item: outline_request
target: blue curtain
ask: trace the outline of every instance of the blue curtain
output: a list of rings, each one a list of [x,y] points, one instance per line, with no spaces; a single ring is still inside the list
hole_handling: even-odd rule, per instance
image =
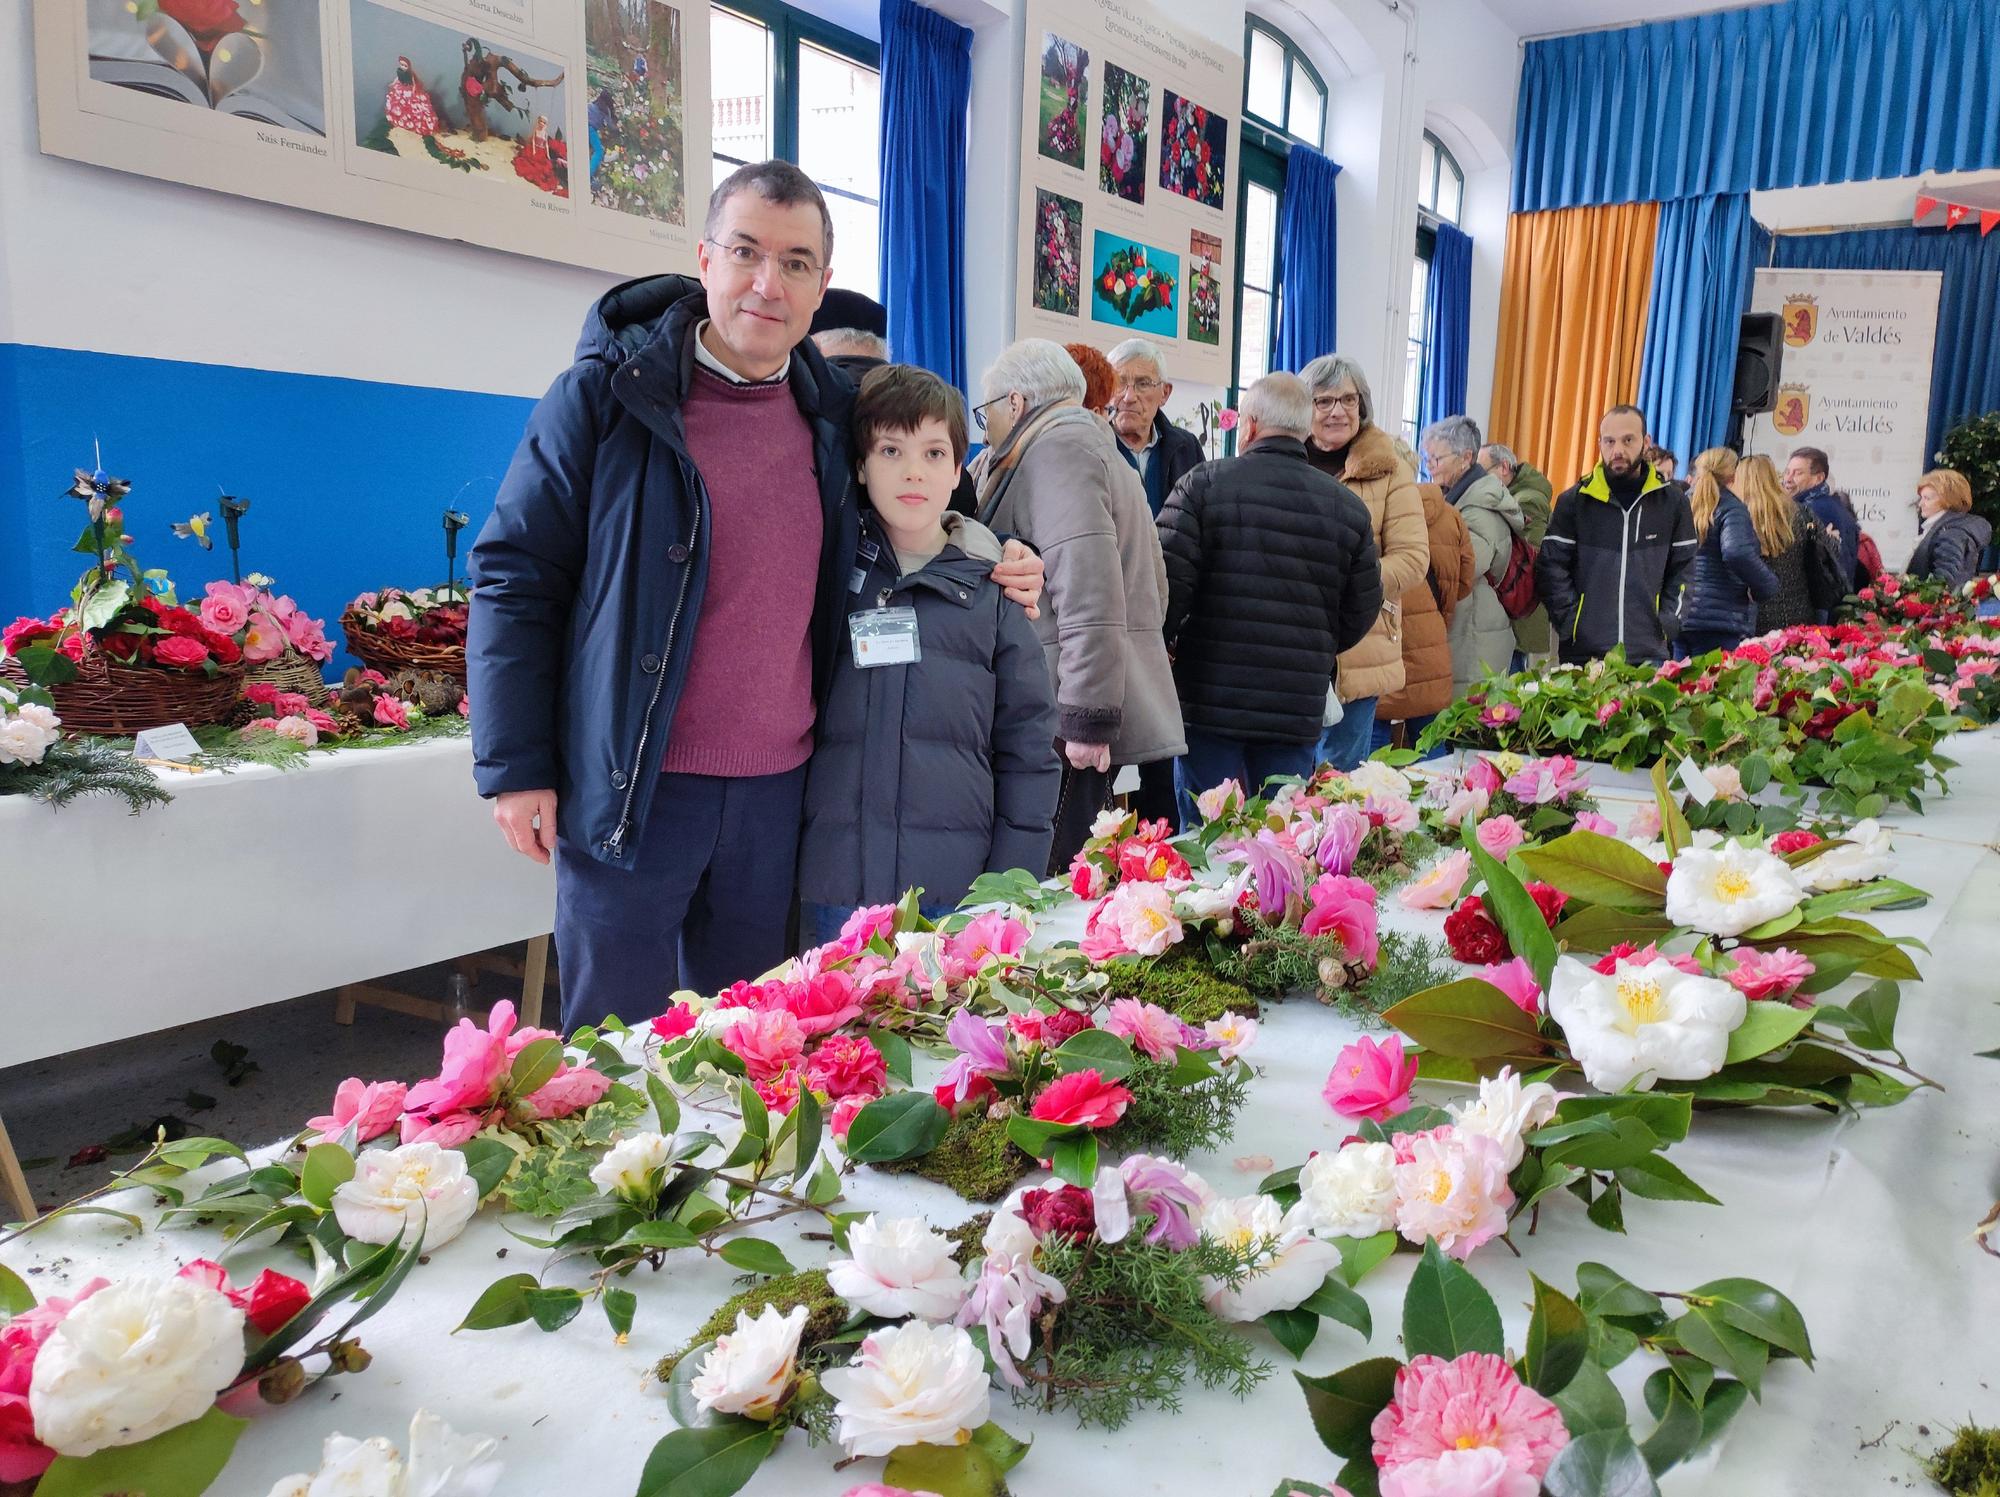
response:
[[[1309,146],[1294,143],[1288,155],[1280,222],[1281,292],[1274,369],[1296,371],[1313,358],[1336,350],[1336,179],[1341,167]]]
[[[1748,194],[1734,193],[1662,203],[1659,217],[1638,401],[1648,418],[1655,440],[1679,456],[1684,470],[1698,451],[1721,444],[1726,437],[1741,316],[1747,306],[1752,255]]]
[[[928,368],[962,390],[965,386],[965,198],[971,31],[910,0],[881,0],[880,298],[886,309],[888,338],[894,359]]]
[[[1439,223],[1429,272],[1425,321],[1428,353],[1419,400],[1419,431],[1446,415],[1464,414],[1468,368],[1469,316],[1472,239],[1452,224]]]
[[[2000,272],[2000,231],[1982,237],[1974,227],[1953,230],[1901,228],[1776,237],[1773,263],[1781,268],[1942,271],[1942,281],[1931,390],[1928,449],[1935,454],[1947,432],[1965,418],[2000,408]]]
[[[1518,100],[1513,202],[1515,211],[1688,197],[2000,165],[2000,108],[1994,108],[1993,78],[2000,73],[2000,7],[1991,0],[1789,0],[1773,4],[1531,42],[1525,50]]]

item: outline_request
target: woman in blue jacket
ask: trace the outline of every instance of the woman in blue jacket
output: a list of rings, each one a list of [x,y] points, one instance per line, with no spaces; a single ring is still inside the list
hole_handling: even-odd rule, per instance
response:
[[[1682,648],[1688,657],[1734,647],[1757,630],[1757,603],[1776,594],[1780,581],[1763,558],[1750,510],[1734,492],[1738,456],[1729,448],[1714,448],[1701,452],[1694,465],[1690,505],[1700,546],[1688,573],[1680,615],[1683,623]]]

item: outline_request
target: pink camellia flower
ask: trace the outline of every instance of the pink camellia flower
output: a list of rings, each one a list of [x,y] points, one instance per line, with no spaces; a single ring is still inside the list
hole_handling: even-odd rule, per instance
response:
[[[773,1077],[754,1081],[754,1089],[769,1113],[778,1116],[788,1116],[797,1105],[800,1091],[800,1073],[795,1068],[784,1071]]]
[[[806,1063],[805,1080],[809,1086],[836,1099],[858,1094],[878,1095],[887,1085],[886,1062],[875,1045],[864,1037],[836,1034],[827,1038]]]
[[[1073,1072],[1050,1083],[1035,1099],[1029,1115],[1038,1120],[1064,1124],[1081,1124],[1093,1128],[1110,1127],[1120,1120],[1133,1099],[1131,1092],[1120,1084],[1106,1079],[1094,1068]]]
[[[36,1354],[65,1317],[78,1304],[109,1285],[108,1279],[92,1278],[71,1298],[52,1297],[0,1324],[0,1483],[31,1483],[38,1479],[54,1460],[56,1452],[36,1439],[29,1394]]]
[[[1101,1027],[1107,1032],[1130,1040],[1135,1048],[1155,1062],[1172,1062],[1182,1041],[1182,1024],[1176,1016],[1155,1005],[1130,998],[1122,998],[1113,1002]]]
[[[1447,824],[1455,828],[1460,827],[1468,815],[1476,825],[1486,815],[1491,799],[1490,793],[1485,790],[1462,786],[1451,793],[1445,806],[1444,819]]]
[[[1632,813],[1626,824],[1625,836],[1632,841],[1651,841],[1660,837],[1662,828],[1658,806],[1653,802],[1645,802]]]
[[[866,1105],[877,1099],[876,1095],[858,1093],[842,1097],[836,1104],[829,1118],[828,1126],[835,1140],[844,1143],[853,1120]]]
[[[366,1143],[393,1130],[401,1117],[408,1088],[399,1081],[365,1083],[353,1076],[339,1083],[330,1114],[310,1119],[305,1126],[319,1135],[318,1142],[337,1143],[349,1127],[355,1127],[357,1143]]]
[[[1497,860],[1504,862],[1508,855],[1527,840],[1526,832],[1512,815],[1502,814],[1488,819],[1478,824],[1475,835],[1481,847]]]
[[[409,1112],[440,1116],[450,1112],[483,1108],[492,1102],[497,1087],[512,1061],[507,1042],[517,1023],[516,1012],[511,1002],[501,1001],[490,1010],[485,1028],[465,1017],[445,1036],[440,1076],[409,1087],[404,1104]]]
[[[395,728],[399,730],[407,730],[409,726],[407,706],[403,701],[389,694],[378,694],[373,699],[373,717],[376,724]]]
[[[434,1115],[406,1111],[400,1122],[399,1139],[400,1144],[431,1143],[443,1148],[457,1147],[476,1135],[486,1126],[487,1116],[484,1111],[456,1111]]]
[[[1613,699],[1603,704],[1597,709],[1596,718],[1600,725],[1608,723],[1622,708],[1622,701],[1618,699]]]
[[[673,1005],[665,1012],[653,1018],[650,1026],[653,1034],[663,1040],[672,1040],[688,1033],[696,1027],[698,1016],[687,1002]]]
[[[242,694],[245,700],[257,705],[274,705],[278,694],[278,687],[272,682],[253,682],[245,685]]]
[[[1449,909],[1457,900],[1471,871],[1471,856],[1467,850],[1460,848],[1451,851],[1436,861],[1417,879],[1398,890],[1397,899],[1406,909],[1421,910]]]
[[[743,1059],[749,1076],[754,1080],[769,1080],[793,1066],[803,1054],[806,1036],[797,1018],[785,1009],[763,1010],[751,1009],[721,1034],[720,1044]]]
[[[1580,811],[1574,817],[1575,828],[1614,838],[1617,834],[1616,824],[1602,814],[1591,811]]]
[[[1741,946],[1734,951],[1736,966],[1722,976],[1749,1000],[1790,1000],[1800,1007],[1812,1007],[1811,998],[1795,997],[1804,981],[1815,973],[1815,964],[1801,953],[1782,947],[1769,951],[1763,951]]]
[[[233,608],[245,615],[263,603],[267,596],[258,590],[241,584],[219,580],[207,582],[204,587],[205,601],[216,601]]]
[[[1375,886],[1362,878],[1342,878],[1329,873],[1314,884],[1308,894],[1312,905],[1299,929],[1306,936],[1330,936],[1340,944],[1341,959],[1372,969],[1381,953],[1381,943],[1375,935]]]
[[[284,654],[288,646],[288,641],[282,625],[267,612],[259,610],[251,613],[245,625],[241,648],[243,660],[252,663],[261,663],[276,659]]]
[[[602,1098],[609,1089],[610,1078],[592,1068],[564,1063],[552,1078],[523,1101],[537,1119],[551,1120],[563,1118],[586,1110]]]
[[[1498,1452],[1511,1472],[1533,1484],[1519,1489],[1525,1497],[1534,1497],[1541,1479],[1570,1438],[1554,1403],[1526,1386],[1503,1357],[1471,1351],[1451,1360],[1428,1355],[1416,1356],[1396,1374],[1394,1398],[1371,1423],[1374,1460],[1385,1476],[1417,1462],[1433,1462],[1450,1455],[1486,1450]],[[1516,1486],[1473,1487],[1433,1485],[1409,1489],[1428,1492],[1491,1490],[1513,1496]]]
[[[1449,1451],[1433,1459],[1411,1461],[1379,1474],[1380,1497],[1538,1497],[1542,1485],[1536,1478],[1514,1470],[1500,1451],[1485,1446]]]
[[[880,1483],[868,1483],[850,1488],[842,1497],[938,1497],[938,1494],[925,1490],[913,1490]]]
[[[796,1019],[803,1034],[808,1038],[831,1033],[860,1016],[861,1010],[858,987],[851,975],[843,971],[822,971],[804,983],[786,984],[779,990],[778,1001]]]
[[[1531,1016],[1540,1014],[1542,990],[1526,960],[1517,956],[1509,961],[1480,967],[1472,975],[1499,989],[1517,1006]]]
[[[1582,791],[1587,785],[1588,775],[1572,756],[1560,755],[1528,762],[1518,773],[1504,781],[1506,791],[1525,803],[1538,805],[1566,801]]]
[[[858,908],[844,922],[840,931],[840,941],[857,951],[879,936],[887,940],[893,940],[896,907],[892,903]]]
[[[249,610],[239,597],[211,593],[200,604],[198,615],[203,626],[216,633],[232,636],[245,628],[249,621]]]
[[[1081,899],[1095,899],[1102,897],[1107,881],[1107,876],[1103,868],[1085,853],[1079,852],[1073,861],[1070,870],[1070,886],[1072,894]]]
[[[271,704],[274,716],[280,718],[301,715],[311,708],[311,704],[307,697],[301,693],[279,691],[273,698]]]
[[[1503,726],[1518,721],[1522,714],[1520,707],[1514,704],[1502,702],[1482,709],[1480,716],[1481,724],[1488,726]]]
[[[944,937],[941,943],[941,956],[949,978],[956,980],[971,977],[984,969],[990,962],[1003,961],[1018,956],[1027,944],[1029,933],[1026,925],[1000,911],[990,911],[976,917],[957,933]]]
[[[1371,827],[1367,816],[1349,803],[1339,803],[1325,813],[1315,852],[1316,860],[1323,871],[1332,875],[1350,874],[1362,843]]]
[[[1410,1093],[1418,1071],[1416,1062],[1406,1055],[1402,1039],[1393,1035],[1382,1041],[1365,1036],[1345,1046],[1336,1059],[1322,1092],[1324,1100],[1342,1117],[1382,1122],[1408,1110],[1411,1100]]]
[[[1400,834],[1406,834],[1415,830],[1420,822],[1420,814],[1413,802],[1402,796],[1382,796],[1371,794],[1363,802],[1362,811],[1371,826],[1385,827]]]
[[[1483,791],[1490,796],[1499,792],[1503,786],[1503,777],[1496,766],[1488,759],[1482,757],[1475,759],[1465,772],[1463,779],[1467,788]]]
[[[1477,1248],[1507,1229],[1507,1210],[1515,1201],[1508,1179],[1505,1149],[1495,1139],[1445,1126],[1414,1135],[1398,1134],[1392,1141],[1395,1150],[1396,1228],[1406,1240],[1418,1245],[1434,1240],[1448,1256],[1463,1260]]]
[[[323,660],[331,656],[331,647],[325,638],[321,622],[297,611],[279,621],[289,643],[302,654],[317,660]]]

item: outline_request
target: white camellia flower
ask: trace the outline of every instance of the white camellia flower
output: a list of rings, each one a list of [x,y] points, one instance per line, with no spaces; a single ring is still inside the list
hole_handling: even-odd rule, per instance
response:
[[[913,1321],[869,1335],[852,1365],[823,1373],[821,1383],[837,1400],[834,1411],[839,1423],[838,1437],[850,1456],[888,1456],[901,1447],[919,1444],[956,1446],[989,1420],[990,1386],[984,1358],[964,1329]]]
[[[1251,1322],[1274,1310],[1294,1308],[1312,1295],[1340,1261],[1338,1250],[1310,1233],[1305,1211],[1286,1216],[1272,1197],[1261,1195],[1217,1199],[1205,1209],[1201,1222],[1202,1236],[1236,1252],[1257,1254],[1249,1276],[1233,1289],[1213,1277],[1205,1280],[1207,1306],[1219,1319],[1229,1322]]]
[[[663,1176],[672,1152],[673,1141],[656,1132],[642,1132],[619,1140],[590,1172],[589,1177],[602,1193],[633,1203],[649,1203],[657,1199]]]
[[[412,1418],[407,1459],[384,1437],[360,1441],[336,1433],[325,1440],[318,1472],[284,1478],[273,1487],[268,1497],[491,1497],[505,1468],[497,1455],[499,1443],[495,1438],[464,1436],[430,1411],[421,1410]]]
[[[734,1331],[718,1336],[689,1387],[700,1409],[769,1420],[787,1396],[794,1377],[798,1347],[810,1311],[803,1304],[782,1315],[768,1304],[754,1320],[740,1310]]]
[[[888,1218],[872,1215],[848,1229],[848,1249],[852,1257],[832,1259],[827,1268],[829,1288],[855,1308],[888,1319],[913,1316],[926,1320],[947,1320],[956,1313],[967,1288],[953,1254],[953,1243],[918,1218]]]
[[[339,1228],[354,1240],[375,1244],[391,1243],[421,1228],[426,1250],[436,1250],[459,1235],[478,1207],[479,1191],[461,1152],[422,1142],[385,1150],[364,1150],[356,1158],[356,1174],[334,1190],[332,1205]]]
[[[1394,1177],[1395,1149],[1383,1142],[1355,1142],[1333,1151],[1319,1153],[1307,1162],[1299,1174],[1300,1199],[1294,1212],[1319,1237],[1368,1237],[1393,1228],[1396,1200]]]
[[[982,1238],[982,1250],[987,1254],[1003,1253],[1012,1256],[1031,1256],[1040,1243],[1021,1213],[1020,1206],[1025,1194],[1025,1188],[1016,1188],[995,1211]]]
[[[1363,762],[1347,774],[1346,784],[1361,796],[1375,795],[1387,801],[1393,799],[1408,800],[1411,795],[1411,785],[1406,776],[1395,768],[1379,761],[1371,759]]]
[[[1206,1022],[1203,1027],[1204,1036],[1216,1043],[1218,1057],[1224,1061],[1234,1061],[1254,1045],[1259,1031],[1259,1021],[1252,1017],[1231,1011]]]
[[[130,1280],[110,1285],[78,1303],[54,1329],[35,1357],[28,1392],[35,1437],[62,1456],[82,1457],[106,1448],[136,1444],[201,1417],[241,1370],[244,1359],[244,1314],[223,1293],[188,1278]]]
[[[1665,911],[1669,919],[1705,934],[1734,936],[1794,910],[1805,895],[1792,869],[1783,860],[1763,850],[1729,844],[1712,850],[1686,849],[1674,861],[1667,879]]]
[[[1725,1062],[1729,1036],[1743,1021],[1747,1011],[1744,996],[1726,981],[1680,971],[1664,958],[1641,966],[1619,960],[1612,975],[1602,975],[1572,957],[1563,957],[1553,973],[1548,1004],[1589,1084],[1601,1091],[1648,1090],[1660,1079],[1697,1080],[1715,1074]]]
[[[1804,889],[1817,893],[1845,888],[1886,876],[1892,867],[1891,833],[1872,818],[1856,824],[1845,836],[1846,845],[1833,848],[1794,870]]]
[[[1129,812],[1114,806],[1101,810],[1094,819],[1090,831],[1090,840],[1099,841],[1116,836],[1125,829]]]
[[[1525,1083],[1509,1068],[1503,1068],[1496,1076],[1480,1079],[1477,1099],[1450,1106],[1458,1132],[1483,1135],[1499,1145],[1509,1172],[1519,1165],[1525,1151],[1524,1134],[1550,1121],[1563,1096],[1547,1083]]]
[[[1175,913],[1183,920],[1201,920],[1218,919],[1233,912],[1247,882],[1247,871],[1218,886],[1192,884],[1176,892],[1173,903]]]

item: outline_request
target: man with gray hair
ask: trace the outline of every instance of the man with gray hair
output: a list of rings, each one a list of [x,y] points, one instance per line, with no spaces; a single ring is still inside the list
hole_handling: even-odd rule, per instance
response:
[[[1122,451],[1141,475],[1150,511],[1157,517],[1167,496],[1188,471],[1205,459],[1198,438],[1166,419],[1163,408],[1174,388],[1167,375],[1163,349],[1149,339],[1135,336],[1116,345],[1107,354],[1117,380],[1109,414]]]
[[[820,330],[812,335],[813,340],[829,363],[847,373],[858,374],[887,363],[889,359],[889,346],[883,337],[867,329],[851,327],[835,327]]]
[[[1449,628],[1455,694],[1461,696],[1489,670],[1504,674],[1509,670],[1516,645],[1512,622],[1495,589],[1506,574],[1516,537],[1525,535],[1526,526],[1517,500],[1476,459],[1481,446],[1479,426],[1463,415],[1452,415],[1432,423],[1422,434],[1420,445],[1428,471],[1466,523],[1474,554],[1473,591],[1459,604]]]
[[[1195,818],[1194,797],[1229,778],[1253,795],[1270,775],[1310,775],[1337,656],[1367,635],[1382,607],[1382,584],[1370,517],[1364,505],[1340,482],[1311,466],[1304,445],[1314,419],[1310,389],[1297,375],[1275,372],[1254,383],[1239,400],[1239,456],[1198,465],[1173,490],[1158,520],[1168,579],[1166,635],[1175,652],[1174,674],[1187,734],[1187,751],[1177,768],[1184,826]]]
[[[1504,444],[1489,441],[1479,452],[1479,464],[1495,476],[1517,501],[1525,524],[1525,540],[1538,549],[1545,535],[1552,511],[1554,487],[1546,476]],[[1546,609],[1539,602],[1533,611],[1514,621],[1516,649],[1512,664],[1516,671],[1524,669],[1529,660],[1546,656],[1554,648]]]

